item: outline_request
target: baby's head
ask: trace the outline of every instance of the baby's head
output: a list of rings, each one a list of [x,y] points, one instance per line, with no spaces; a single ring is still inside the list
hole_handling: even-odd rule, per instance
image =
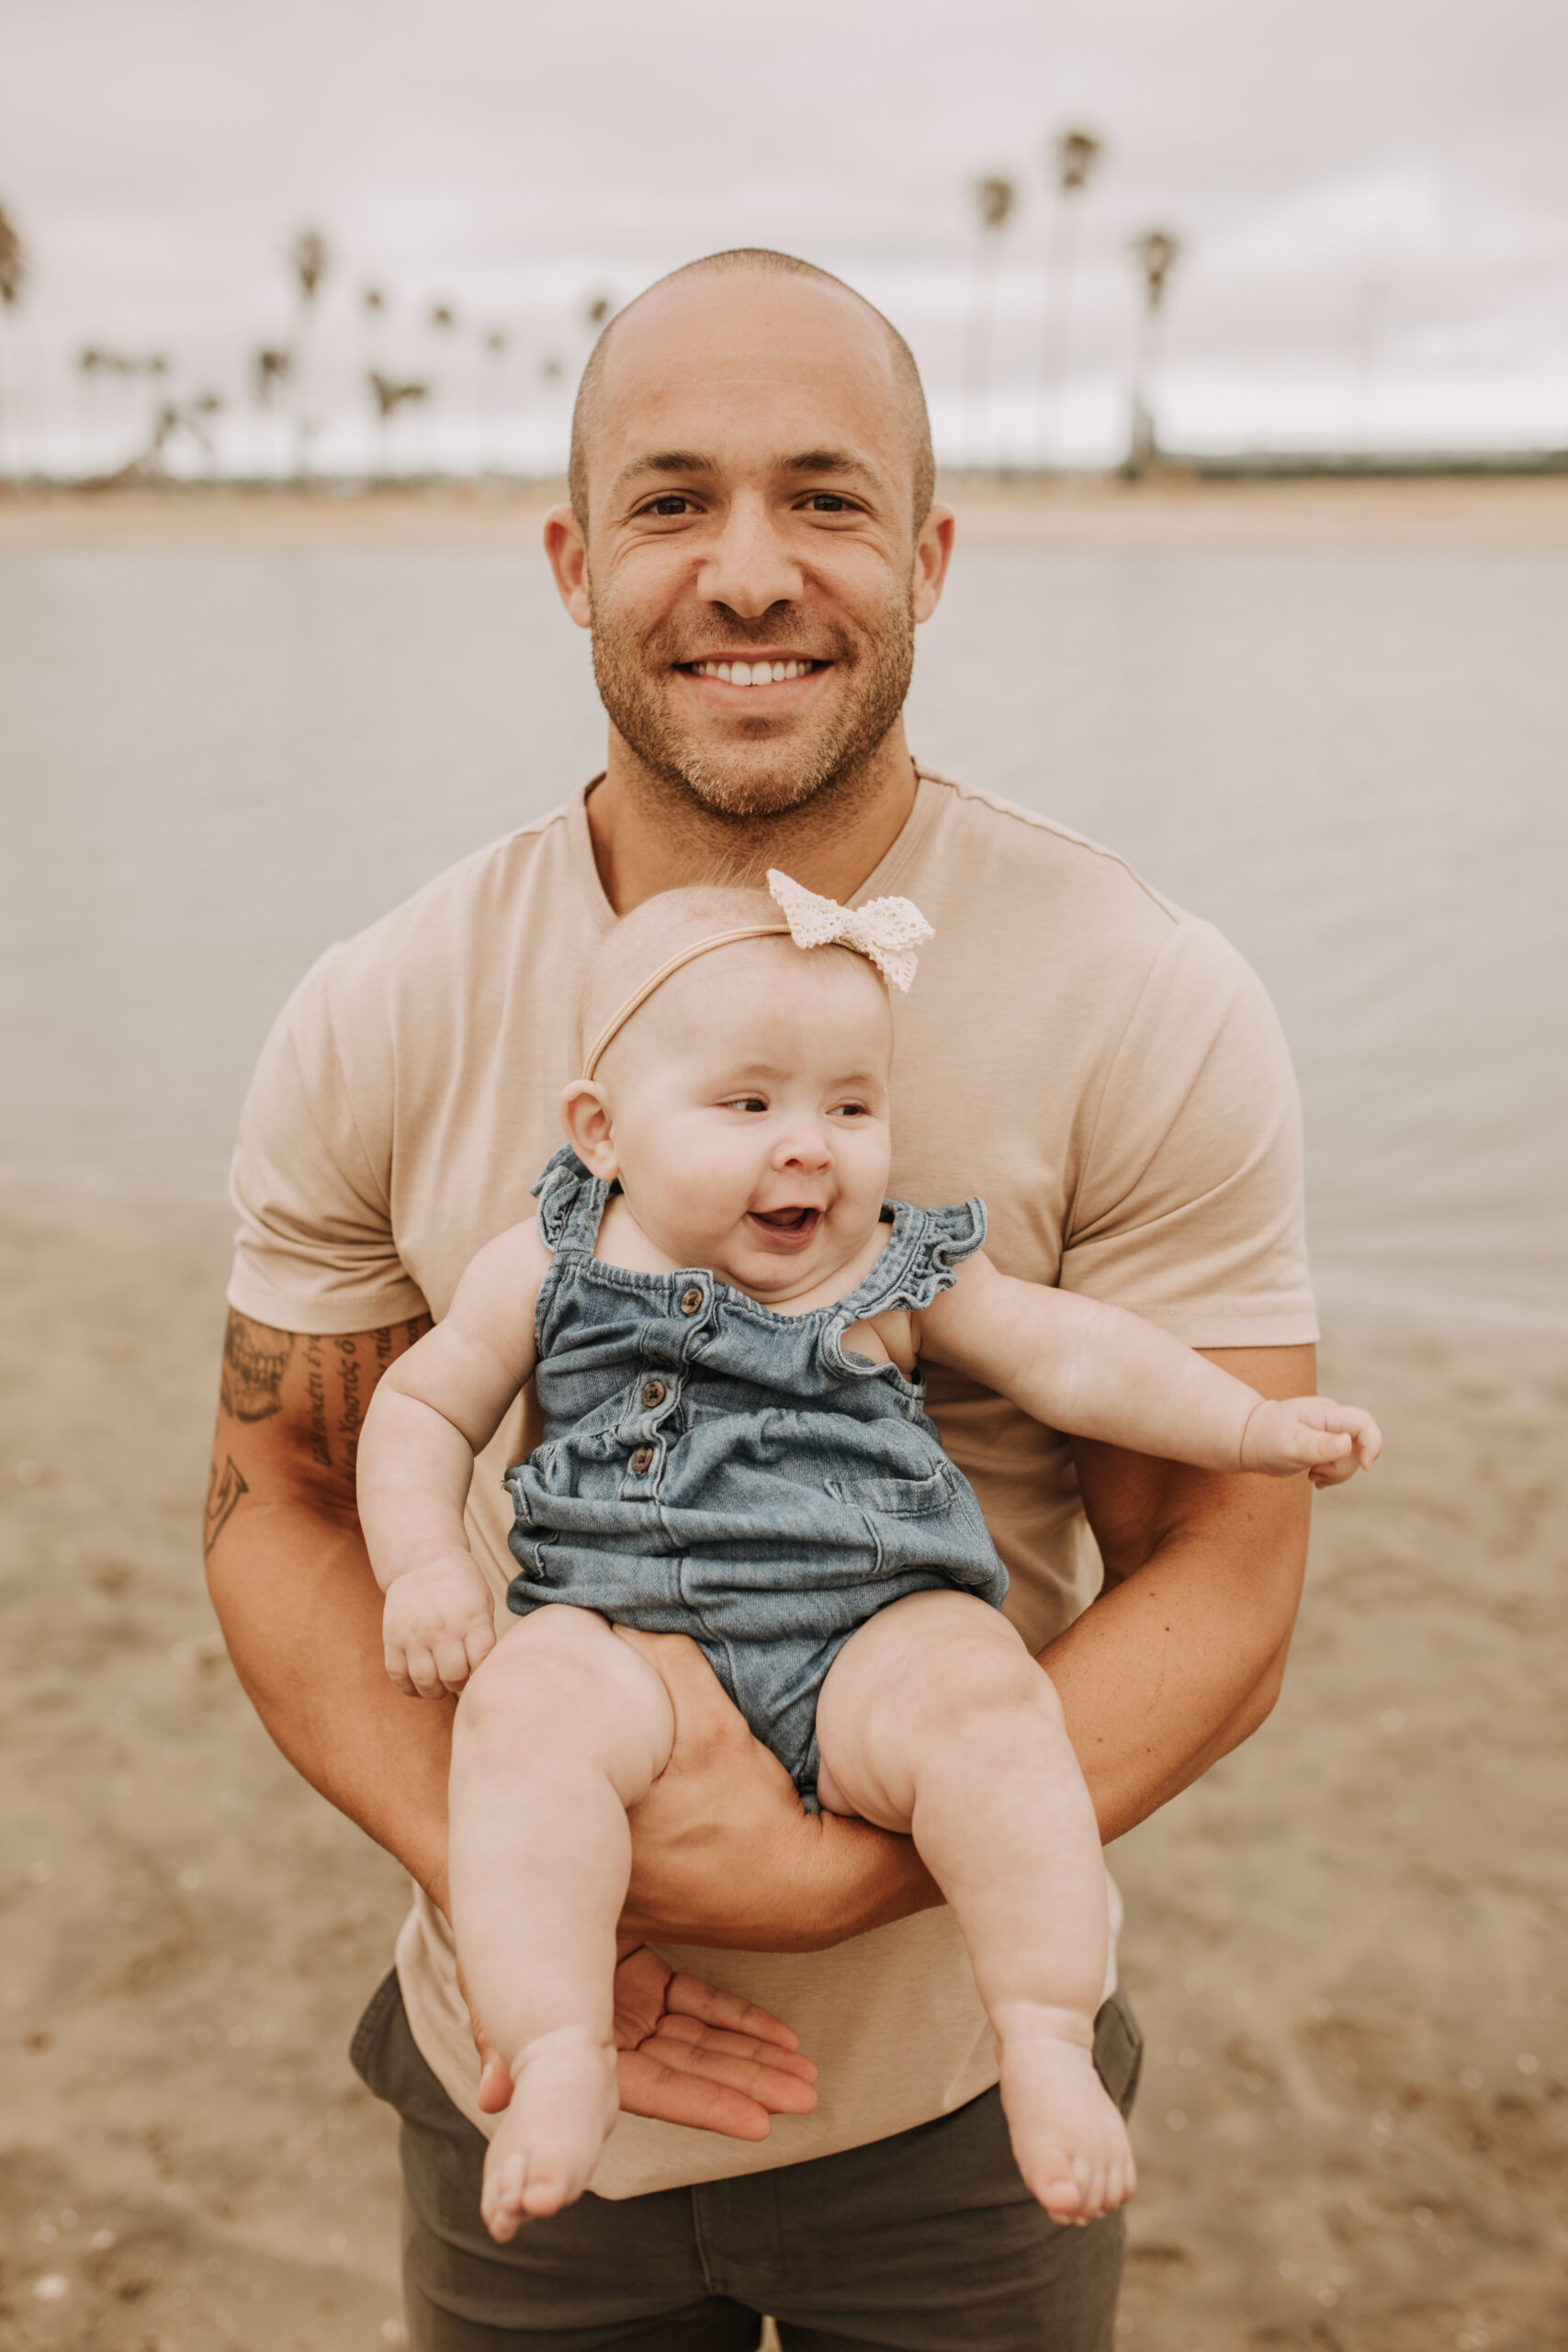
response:
[[[614,928],[595,953],[585,978],[579,1022],[585,1075],[562,1094],[563,1126],[576,1153],[598,1178],[617,1178],[638,1225],[677,1266],[705,1266],[762,1299],[788,1300],[822,1283],[859,1255],[879,1221],[890,1162],[888,1101],[893,1026],[886,986],[867,956],[842,945],[798,948],[783,928],[778,905],[763,891],[690,888],[647,900]],[[596,1041],[655,974],[686,950],[701,948],[639,1002],[591,1062]],[[770,933],[703,947],[721,933],[755,928]]]

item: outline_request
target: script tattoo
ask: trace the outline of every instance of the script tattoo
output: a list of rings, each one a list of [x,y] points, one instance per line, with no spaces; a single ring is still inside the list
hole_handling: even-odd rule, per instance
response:
[[[244,1476],[220,1436],[210,1464],[203,1548],[209,1553],[245,1496],[269,1489],[280,1477],[286,1487],[307,1462],[326,1477],[313,1490],[330,1507],[355,1504],[357,1448],[369,1399],[378,1380],[393,1362],[433,1327],[428,1313],[378,1330],[347,1335],[303,1334],[276,1329],[231,1312],[225,1336],[220,1405],[230,1425],[229,1442],[245,1457],[251,1476]],[[243,1440],[233,1424],[259,1424],[280,1415],[279,1427],[264,1437]]]
[[[221,1471],[214,1455],[210,1467],[204,1519],[204,1556],[210,1554],[220,1533],[249,1487],[231,1457],[226,1457]]]
[[[280,1411],[282,1384],[295,1344],[295,1334],[268,1328],[231,1310],[225,1333],[221,1393],[222,1408],[241,1422],[257,1422]]]

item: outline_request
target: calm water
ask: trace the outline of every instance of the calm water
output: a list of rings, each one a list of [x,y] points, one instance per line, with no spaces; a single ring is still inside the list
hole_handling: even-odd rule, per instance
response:
[[[1561,1204],[1568,1148],[1568,998],[1562,945],[1568,864],[1568,558],[1496,555],[1093,556],[984,550],[964,557],[940,616],[924,631],[910,733],[923,758],[1116,845],[1166,891],[1222,925],[1264,974],[1290,1033],[1306,1099],[1314,1249],[1326,1291],[1434,1310],[1568,1319],[1568,1239]],[[323,944],[369,921],[452,859],[555,801],[596,766],[602,729],[585,651],[532,554],[34,556],[0,560],[0,745],[8,847],[0,878],[0,1178],[15,1183],[215,1197],[249,1064],[287,988]]]

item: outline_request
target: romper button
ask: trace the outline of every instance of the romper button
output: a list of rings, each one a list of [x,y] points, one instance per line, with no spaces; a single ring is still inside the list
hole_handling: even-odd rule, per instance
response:
[[[640,1476],[646,1475],[652,1465],[654,1458],[653,1449],[645,1445],[636,1450],[631,1458],[630,1466],[634,1475]]]
[[[700,1310],[704,1303],[704,1294],[700,1288],[694,1285],[685,1290],[682,1295],[679,1303],[681,1311],[687,1316],[694,1315]]]
[[[662,1403],[667,1394],[666,1385],[656,1379],[650,1379],[643,1386],[641,1392],[641,1403],[646,1408],[652,1408]]]

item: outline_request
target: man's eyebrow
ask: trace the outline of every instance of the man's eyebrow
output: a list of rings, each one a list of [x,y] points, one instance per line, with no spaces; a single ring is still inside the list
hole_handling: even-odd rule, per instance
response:
[[[808,451],[782,459],[782,469],[792,473],[856,475],[873,481],[880,480],[875,470],[863,460],[848,452],[823,449]]]
[[[866,461],[847,451],[824,448],[799,452],[778,460],[780,471],[792,475],[856,477],[880,489],[885,487],[881,474]],[[698,452],[676,449],[641,454],[621,469],[612,488],[617,492],[641,476],[708,476],[716,470],[715,458]]]
[[[712,473],[715,460],[699,453],[679,450],[669,450],[637,456],[622,468],[616,476],[613,487],[617,492],[626,483],[643,475],[696,475]]]

